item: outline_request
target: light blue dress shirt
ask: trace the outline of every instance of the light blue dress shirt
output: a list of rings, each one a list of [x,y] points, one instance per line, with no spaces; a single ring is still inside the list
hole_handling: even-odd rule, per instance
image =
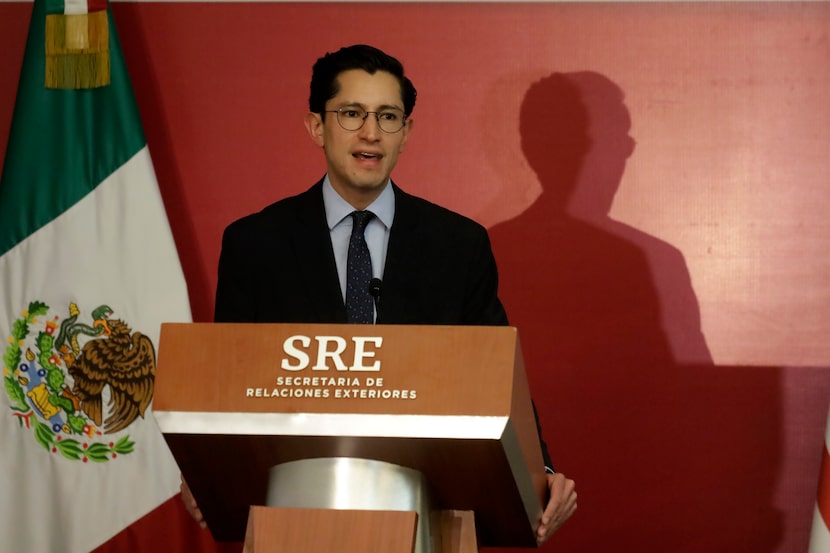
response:
[[[323,199],[342,295],[345,302],[345,295],[347,272],[347,256],[353,221],[350,215],[355,209],[334,190],[327,174],[323,184]],[[382,280],[391,226],[394,218],[395,206],[394,192],[388,181],[382,192],[366,209],[373,212],[375,216],[368,224],[364,234],[371,257],[373,276]]]

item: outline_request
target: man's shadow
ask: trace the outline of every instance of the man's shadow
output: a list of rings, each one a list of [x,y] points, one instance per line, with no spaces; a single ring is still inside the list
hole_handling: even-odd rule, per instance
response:
[[[682,253],[668,243],[608,217],[612,202],[636,143],[629,134],[631,122],[621,89],[602,74],[583,72],[551,75],[533,84],[524,97],[520,113],[521,150],[542,184],[542,195],[520,215],[489,230],[500,271],[500,293],[513,325],[518,327],[529,377],[556,468],[577,480],[580,510],[553,541],[567,551],[724,552],[760,552],[773,550],[780,538],[781,518],[772,505],[780,456],[779,369],[772,367],[715,367],[702,332],[699,307]]]

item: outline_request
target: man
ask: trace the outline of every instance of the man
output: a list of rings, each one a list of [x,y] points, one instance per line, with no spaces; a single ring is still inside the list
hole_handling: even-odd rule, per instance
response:
[[[497,271],[486,230],[471,220],[406,193],[391,182],[390,175],[412,132],[416,91],[399,62],[376,48],[356,44],[320,58],[314,65],[306,126],[312,141],[323,149],[327,165],[327,175],[303,194],[282,200],[231,224],[224,233],[214,314],[216,322],[267,322],[427,324],[507,325],[507,317],[497,294]],[[550,469],[548,475],[549,499],[536,536],[541,544],[577,509],[573,481]],[[355,286],[349,277],[350,265],[364,267],[363,281]],[[202,519],[185,485],[184,500],[198,521]],[[369,250],[364,254],[356,253],[350,241]],[[551,465],[543,443],[546,466]],[[350,239],[355,224],[359,231]]]

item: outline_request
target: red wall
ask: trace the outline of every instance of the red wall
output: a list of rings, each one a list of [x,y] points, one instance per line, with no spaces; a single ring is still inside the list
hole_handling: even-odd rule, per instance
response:
[[[352,42],[367,42],[388,50],[404,61],[419,91],[413,136],[394,176],[404,188],[473,217],[489,227],[502,275],[502,295],[512,320],[520,329],[532,386],[556,465],[578,481],[580,511],[547,548],[565,551],[799,552],[806,550],[830,390],[830,194],[830,3],[734,3],[232,4],[117,3],[114,10],[162,190],[187,275],[195,318],[209,321],[222,228],[233,219],[307,187],[324,173],[324,161],[302,129],[311,64],[321,53]],[[30,5],[0,2],[0,153],[5,149]]]

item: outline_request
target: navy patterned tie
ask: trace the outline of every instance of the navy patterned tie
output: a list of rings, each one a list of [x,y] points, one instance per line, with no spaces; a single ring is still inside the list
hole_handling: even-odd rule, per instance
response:
[[[369,283],[372,278],[372,267],[370,254],[365,240],[364,231],[369,222],[375,215],[369,211],[355,211],[351,213],[353,220],[353,226],[349,244],[347,262],[346,307],[348,322],[353,323],[371,324],[374,318],[373,305],[373,299],[369,290]]]

